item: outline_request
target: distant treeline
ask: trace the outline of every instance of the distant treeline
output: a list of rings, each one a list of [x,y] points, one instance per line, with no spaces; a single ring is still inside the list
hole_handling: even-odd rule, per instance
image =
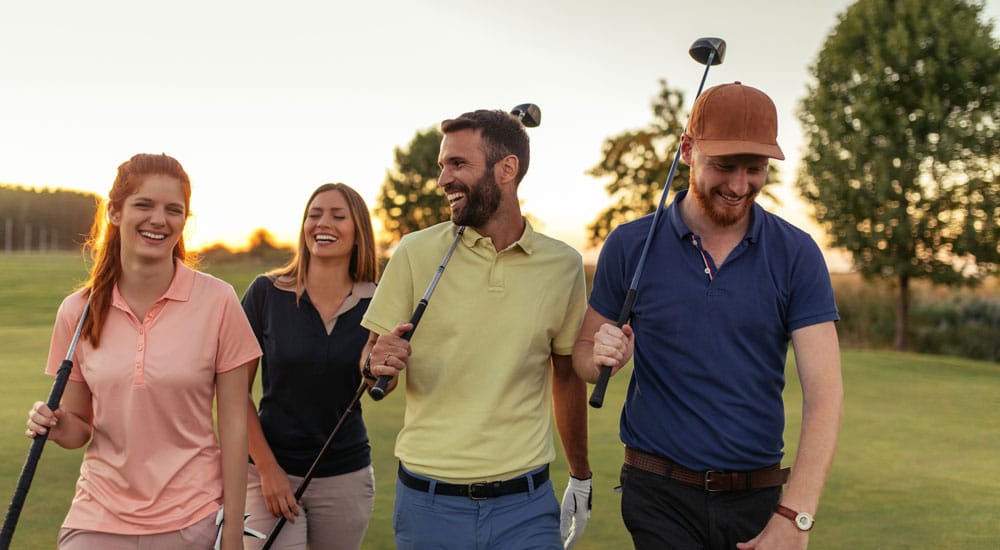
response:
[[[63,250],[79,249],[85,240],[94,218],[99,197],[92,193],[55,189],[35,189],[0,183],[0,252]]]

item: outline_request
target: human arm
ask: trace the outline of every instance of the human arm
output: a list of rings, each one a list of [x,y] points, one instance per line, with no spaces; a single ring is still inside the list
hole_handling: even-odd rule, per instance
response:
[[[588,422],[586,396],[586,384],[574,371],[571,356],[552,354],[551,359],[553,370],[553,393],[554,417],[569,468],[570,480],[562,501],[561,533],[567,548],[571,547],[582,534],[590,513],[591,482],[592,474],[589,464],[588,451]]]
[[[248,366],[247,417],[247,428],[249,453],[261,478],[261,491],[269,512],[275,517],[282,515],[290,522],[294,523],[295,519],[299,512],[294,496],[294,492],[287,474],[278,463],[265,437],[254,401],[252,391],[257,369],[257,361]]]
[[[838,339],[834,322],[830,321],[801,328],[792,332],[792,341],[802,392],[802,419],[797,452],[788,483],[782,494],[781,504],[793,510],[815,515],[823,488],[829,473],[838,440],[843,406],[843,390]],[[808,543],[808,532],[799,531],[790,520],[775,513],[760,534],[751,541],[736,545],[741,550],[775,548],[805,548]]]
[[[218,429],[221,452],[223,483],[223,501],[224,519],[222,535],[222,548],[228,550],[242,549],[247,475],[247,465],[248,443],[246,393],[248,385],[247,376],[250,366],[256,363],[255,359],[237,367],[216,375],[216,393],[218,417]]]
[[[573,349],[572,364],[578,376],[589,383],[597,383],[601,366],[612,366],[612,375],[616,374],[632,357],[634,346],[634,336],[631,326],[625,325],[619,329],[613,321],[605,317],[592,308],[588,307],[578,336]]]
[[[75,449],[84,446],[92,437],[93,410],[91,392],[87,382],[68,380],[57,411],[51,411],[45,402],[39,401],[34,404],[28,415],[26,436],[33,439],[38,434],[48,433],[47,439],[66,449]]]

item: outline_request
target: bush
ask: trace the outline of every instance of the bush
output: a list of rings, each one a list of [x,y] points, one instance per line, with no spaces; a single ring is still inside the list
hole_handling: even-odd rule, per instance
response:
[[[912,286],[908,336],[910,351],[1000,362],[1000,296],[997,292],[995,281],[979,289],[956,289],[931,286],[922,282]],[[894,340],[897,299],[897,288],[885,281],[866,281],[856,274],[839,274],[832,277],[841,320],[837,328],[841,342],[845,347],[868,349],[891,349]]]

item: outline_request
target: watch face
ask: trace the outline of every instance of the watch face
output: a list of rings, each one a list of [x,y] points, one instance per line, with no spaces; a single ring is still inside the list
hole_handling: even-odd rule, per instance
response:
[[[799,513],[795,518],[796,525],[800,530],[807,531],[811,529],[814,523],[813,518],[809,515],[805,513]]]

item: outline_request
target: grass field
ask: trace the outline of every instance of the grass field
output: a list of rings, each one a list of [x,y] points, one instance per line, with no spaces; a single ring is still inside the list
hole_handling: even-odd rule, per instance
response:
[[[937,356],[844,350],[843,361],[846,392],[845,416],[840,446],[811,538],[811,549],[1000,548],[1000,374],[1000,365]],[[32,402],[47,397],[52,381],[42,374],[52,319],[60,301],[85,275],[79,255],[0,255],[0,495],[5,511],[30,443],[23,435],[25,416]],[[631,546],[618,512],[620,500],[614,490],[623,452],[617,437],[617,424],[626,378],[617,376],[610,385],[604,409],[590,411],[590,456],[595,475],[593,516],[578,549],[617,549]],[[56,533],[72,496],[82,453],[50,446],[45,451],[15,535],[13,548],[53,548]],[[366,549],[392,549],[391,519],[395,465],[391,446],[402,419],[402,395],[393,395],[377,404],[365,398],[363,404],[373,448],[377,483],[376,509],[364,545]],[[794,369],[790,364],[786,398],[788,414],[786,437],[790,462],[799,425],[799,394]],[[231,264],[204,268],[231,282],[240,294],[262,266]],[[566,479],[565,462],[560,458],[554,468],[557,494],[561,495]]]

